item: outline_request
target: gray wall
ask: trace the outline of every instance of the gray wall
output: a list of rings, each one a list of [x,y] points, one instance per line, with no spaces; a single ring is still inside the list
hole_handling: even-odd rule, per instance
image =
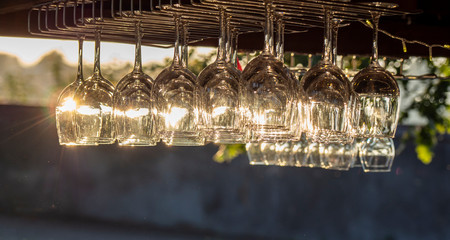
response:
[[[31,216],[35,218],[72,219],[88,222],[99,222],[119,228],[123,226],[137,226],[193,236],[196,240],[206,236],[214,238],[275,239],[450,239],[450,162],[448,137],[438,146],[435,160],[427,167],[416,159],[413,145],[409,144],[402,154],[396,158],[391,173],[367,174],[358,169],[342,172],[313,169],[249,166],[247,157],[243,155],[229,164],[219,164],[211,161],[217,147],[213,145],[202,147],[169,147],[162,145],[144,148],[121,148],[114,146],[63,148],[58,146],[54,120],[49,110],[44,108],[0,106],[0,213],[6,216]]]

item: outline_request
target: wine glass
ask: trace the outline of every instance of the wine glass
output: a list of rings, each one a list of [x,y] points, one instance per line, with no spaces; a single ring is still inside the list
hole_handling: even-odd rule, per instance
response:
[[[324,13],[325,26],[324,37],[324,51],[322,61],[310,69],[303,77],[300,83],[304,90],[307,98],[305,109],[306,126],[305,129],[309,140],[315,142],[329,143],[336,142],[334,143],[348,142],[351,138],[350,124],[351,114],[350,108],[352,91],[350,82],[342,71],[332,63],[332,20],[332,13],[329,9],[325,8]]]
[[[354,89],[358,95],[358,100],[361,105],[360,112],[359,128],[357,133],[359,137],[377,137],[381,138],[388,137],[393,138],[398,124],[400,97],[400,91],[397,82],[391,73],[379,65],[378,58],[378,24],[381,13],[377,11],[372,11],[373,25],[373,54],[369,66],[356,74],[352,82]],[[379,6],[389,7],[393,4],[383,3],[375,3]]]
[[[100,43],[101,29],[97,28],[95,31],[95,50],[94,71],[93,75],[85,80],[78,88],[75,93],[74,97],[76,104],[76,111],[75,118],[76,126],[77,144],[84,145],[113,144],[115,140],[112,121],[113,115],[113,96],[114,88],[113,84],[102,76],[100,66]]]
[[[250,165],[277,165],[278,161],[277,156],[278,158],[276,143],[273,143],[263,142],[261,143],[248,143],[246,144],[246,148],[249,159],[249,161]]]
[[[354,91],[350,80],[345,83],[350,84],[349,88],[350,92],[350,101],[347,109],[349,113],[347,113],[350,118],[348,119],[349,123],[349,133],[346,137],[348,139],[342,139],[343,144],[351,144],[354,140],[355,135],[356,137],[359,122],[360,112],[360,106],[357,93]],[[350,24],[343,24],[341,19],[333,18],[331,23],[332,27],[332,32],[333,32],[332,36],[333,40],[332,47],[332,64],[337,67],[337,60],[338,54],[337,50],[338,36],[338,31],[340,27],[348,26]]]
[[[252,165],[266,165],[264,160],[263,155],[261,151],[261,144],[259,143],[247,143],[246,145],[246,149],[247,155],[249,159],[249,164]]]
[[[220,6],[219,11],[220,35],[219,40],[218,53],[215,62],[209,65],[201,71],[198,77],[198,81],[201,87],[201,99],[202,97],[201,111],[203,115],[203,130],[207,136],[207,140],[216,143],[226,144],[245,143],[245,129],[243,126],[243,121],[240,109],[241,107],[240,98],[242,87],[240,80],[240,72],[227,59],[231,52],[226,52],[228,46],[230,46],[230,19],[224,8]]]
[[[340,143],[320,143],[320,154],[321,152],[320,158],[321,166],[326,169],[339,170],[348,170],[354,162],[356,157],[357,151],[357,146],[356,141],[352,141],[354,142],[344,144]]]
[[[245,85],[244,96],[244,107],[248,112],[247,116],[251,141],[264,141],[268,142],[287,141],[291,140],[294,136],[291,126],[292,103],[294,99],[294,93],[290,77],[284,69],[284,64],[278,60],[274,54],[273,37],[273,5],[271,0],[265,0],[265,13],[266,17],[264,30],[265,36],[265,45],[263,53],[248,63],[241,76],[242,81]]]
[[[200,86],[197,81],[196,77],[191,71],[187,69],[185,64],[180,57],[181,47],[185,40],[185,24],[182,24],[180,15],[174,15],[175,29],[175,35],[174,58],[171,65],[162,71],[155,80],[153,95],[156,99],[157,103],[159,133],[163,141],[168,145],[185,146],[197,146],[204,145],[205,141],[204,135],[199,126],[201,122],[200,119]]]
[[[83,51],[83,44],[85,37],[83,34],[78,37],[79,48],[78,49],[78,70],[76,80],[66,87],[64,89],[61,93],[57,101],[56,108],[56,123],[59,141],[59,145],[76,145],[76,133],[74,117],[75,118],[76,103],[74,100],[74,95],[77,88],[81,85],[84,80],[83,75],[83,67],[82,63]]]
[[[116,135],[119,145],[128,146],[146,146],[155,145],[159,139],[156,130],[156,113],[154,100],[152,96],[153,79],[142,71],[141,48],[141,40],[143,36],[141,26],[141,22],[137,21],[135,25],[136,34],[135,62],[133,71],[121,79],[117,85],[113,96],[114,102],[114,116]]]
[[[295,158],[293,154],[292,155],[293,147],[292,142],[288,141],[290,142],[279,142],[275,143],[276,158],[275,165],[280,166],[295,166]]]
[[[367,138],[361,145],[359,151],[359,155],[364,172],[390,172],[391,168],[395,155],[395,148],[393,140],[390,138]]]
[[[304,92],[300,85],[300,83],[295,75],[284,63],[284,38],[285,26],[282,12],[275,12],[275,19],[277,26],[277,36],[275,45],[276,47],[276,55],[278,60],[283,63],[283,70],[289,77],[293,91],[294,96],[291,105],[291,118],[290,122],[291,130],[293,134],[292,140],[299,140],[302,134],[304,120],[301,118],[303,109],[303,103],[306,101]]]
[[[303,133],[299,141],[292,142],[292,155],[293,153],[295,163],[293,164],[297,167],[300,167],[308,165],[307,162],[308,155],[309,151],[309,145],[306,139],[306,135],[304,134]]]
[[[355,139],[356,145],[356,156],[353,161],[350,167],[353,168],[361,168],[362,166],[359,153],[361,148],[361,145],[364,143],[365,139],[361,138],[357,138]]]
[[[300,165],[303,166],[313,168],[317,168],[321,167],[321,152],[319,151],[324,149],[320,148],[320,143],[308,141],[306,148],[307,148],[306,153],[307,151],[307,155],[305,159],[305,161]]]

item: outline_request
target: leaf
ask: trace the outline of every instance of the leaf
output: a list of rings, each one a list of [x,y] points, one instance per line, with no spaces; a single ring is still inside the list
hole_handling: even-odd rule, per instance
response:
[[[416,152],[419,159],[420,160],[426,165],[430,164],[434,155],[432,150],[431,147],[423,144],[421,144],[416,146]]]
[[[215,155],[213,156],[213,160],[219,163],[230,162],[241,154],[245,153],[245,145],[241,144],[233,144],[231,145],[221,145],[220,144],[219,149]]]
[[[435,126],[438,133],[441,134],[441,135],[446,133],[446,129],[444,125],[442,124],[436,124]]]

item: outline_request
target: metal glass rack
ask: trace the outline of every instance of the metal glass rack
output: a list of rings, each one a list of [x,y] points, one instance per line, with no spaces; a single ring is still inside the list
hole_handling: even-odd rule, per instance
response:
[[[235,34],[244,34],[262,31],[262,25],[265,19],[264,12],[264,1],[273,1],[275,16],[283,19],[286,34],[308,31],[309,28],[323,27],[323,18],[325,9],[332,11],[334,17],[340,19],[345,23],[370,19],[372,12],[379,12],[386,16],[410,14],[408,12],[397,10],[395,4],[359,3],[353,3],[341,1],[304,0],[151,0],[55,0],[37,5],[30,9],[28,15],[28,30],[31,35],[63,39],[75,39],[80,35],[84,35],[88,39],[92,39],[95,28],[102,28],[102,41],[125,42],[131,43],[135,41],[134,21],[141,21],[143,32],[145,36],[142,41],[143,45],[162,47],[172,47],[175,40],[173,15],[180,15],[187,27],[189,44],[212,38],[218,38],[219,33],[218,12],[219,7],[224,7],[231,18],[230,24]]]

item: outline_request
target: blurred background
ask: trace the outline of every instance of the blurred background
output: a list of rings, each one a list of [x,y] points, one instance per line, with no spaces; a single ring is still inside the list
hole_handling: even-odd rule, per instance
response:
[[[73,41],[25,39],[1,37],[0,45],[0,239],[374,239],[389,240],[450,239],[450,120],[449,81],[444,79],[400,81],[402,97],[401,125],[395,139],[397,155],[390,173],[364,173],[359,167],[346,172],[326,170],[286,167],[250,166],[245,152],[224,148],[211,144],[204,147],[169,147],[162,144],[146,148],[127,148],[112,146],[67,148],[58,146],[54,115],[54,104],[62,88],[75,80],[77,43]],[[102,43],[102,71],[104,76],[115,83],[131,70],[134,54],[132,45]],[[446,58],[425,58],[411,57],[403,62],[403,75],[435,74],[442,77],[450,77],[450,61]],[[145,47],[143,51],[144,71],[154,78],[171,61],[172,49],[160,49]],[[215,50],[211,48],[190,48],[189,68],[196,74],[215,59]],[[356,65],[359,70],[369,63],[368,57],[343,56],[338,59],[346,70]],[[308,65],[308,56],[286,53],[285,60],[288,65],[300,67]],[[85,44],[85,78],[92,73],[93,44],[89,42]],[[399,59],[383,59],[383,65],[392,72],[399,73],[401,65]],[[241,52],[238,59],[243,66],[257,54]],[[313,64],[319,60],[321,56],[312,56]]]

